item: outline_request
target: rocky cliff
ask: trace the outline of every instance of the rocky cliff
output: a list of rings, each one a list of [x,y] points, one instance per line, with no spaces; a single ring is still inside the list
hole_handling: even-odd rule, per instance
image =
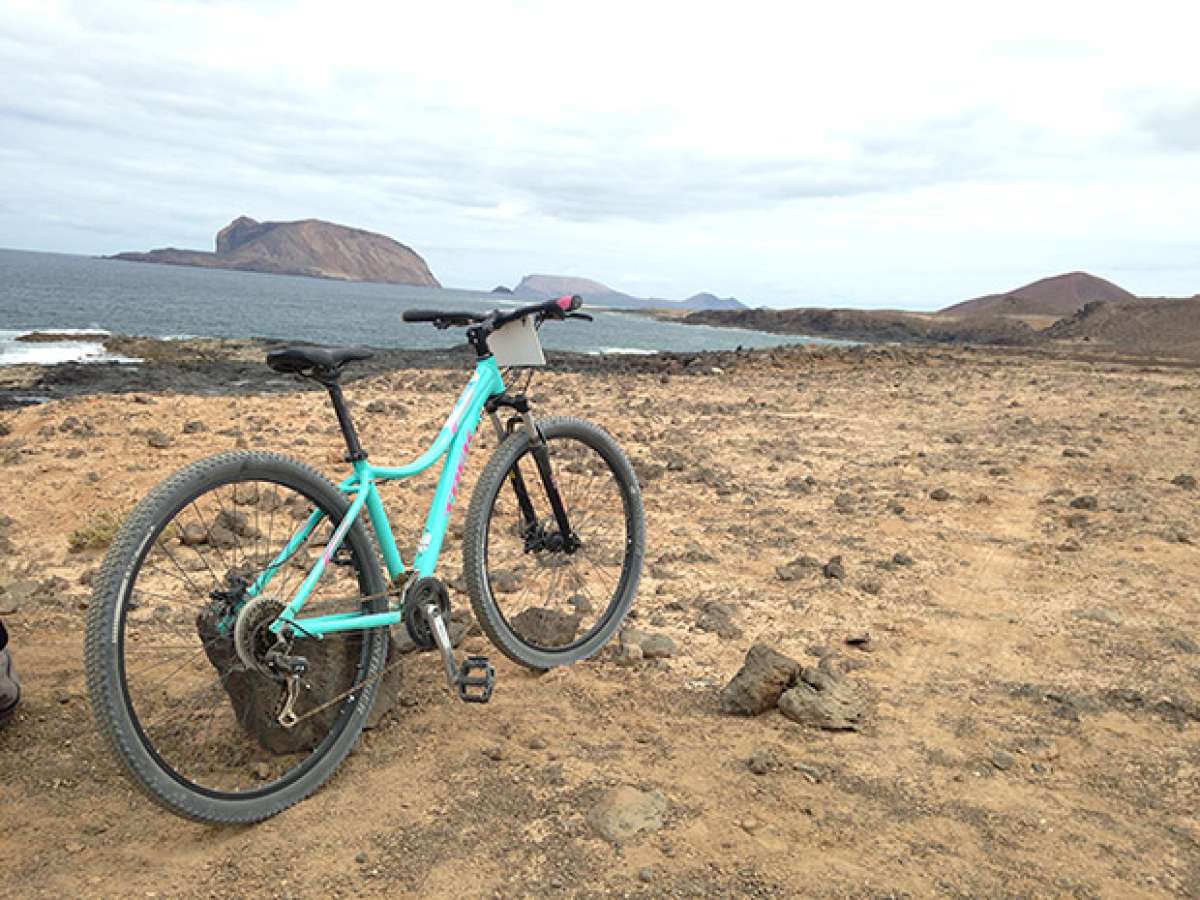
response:
[[[378,282],[436,287],[440,286],[422,257],[410,248],[384,235],[314,219],[286,222],[260,222],[244,216],[234,220],[217,233],[214,252],[166,248],[148,251],[119,253],[112,258],[130,261],[232,269],[270,273],[319,277],[350,281]]]

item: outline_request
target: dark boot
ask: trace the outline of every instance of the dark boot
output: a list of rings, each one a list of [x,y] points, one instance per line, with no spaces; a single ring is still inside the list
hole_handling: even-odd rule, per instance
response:
[[[0,620],[0,727],[7,723],[18,706],[21,694],[20,684],[15,673],[10,653],[7,648],[8,638],[7,631]]]

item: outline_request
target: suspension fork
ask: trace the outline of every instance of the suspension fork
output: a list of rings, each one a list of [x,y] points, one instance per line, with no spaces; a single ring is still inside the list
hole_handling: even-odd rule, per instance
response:
[[[530,437],[532,454],[556,523],[565,546],[570,547],[574,542],[566,509],[554,479],[547,445],[531,414],[527,398],[523,394],[512,397],[501,395],[489,401],[488,412],[500,442],[506,438],[516,420],[510,418],[508,430],[502,425],[496,411],[500,407],[512,408],[518,413]],[[509,474],[509,481],[512,486],[527,530],[535,529],[539,524],[525,480],[518,466],[514,464]]]

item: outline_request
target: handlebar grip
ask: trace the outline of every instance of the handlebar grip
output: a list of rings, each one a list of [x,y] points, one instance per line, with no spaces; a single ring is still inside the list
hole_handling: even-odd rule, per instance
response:
[[[423,309],[411,309],[403,311],[402,316],[402,320],[406,322],[431,322],[440,317],[447,315],[445,312]]]
[[[556,299],[554,302],[563,312],[572,312],[579,309],[584,304],[580,295],[565,295]]]

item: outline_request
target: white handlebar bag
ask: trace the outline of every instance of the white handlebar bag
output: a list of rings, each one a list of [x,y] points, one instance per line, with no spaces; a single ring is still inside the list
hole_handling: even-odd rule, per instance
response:
[[[546,362],[533,316],[525,316],[501,327],[488,336],[488,344],[499,367],[517,367],[544,366]]]

